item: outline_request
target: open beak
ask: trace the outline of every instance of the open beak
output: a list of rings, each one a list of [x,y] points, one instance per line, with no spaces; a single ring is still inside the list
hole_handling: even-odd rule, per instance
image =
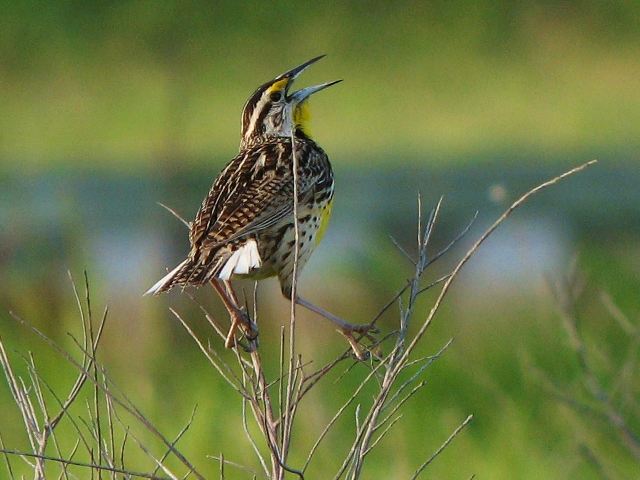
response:
[[[289,79],[290,83],[298,76],[307,68],[314,63],[325,57],[327,55],[321,55],[311,59],[296,67],[278,76],[274,81],[282,80],[286,78]]]
[[[330,86],[342,81],[343,80],[338,80],[304,88],[300,90],[290,94],[288,92],[295,79],[305,70],[314,63],[325,57],[325,55],[321,55],[313,58],[294,68],[276,77],[275,81],[286,79],[288,80],[285,90],[288,100],[295,103],[299,103],[303,101],[313,94]]]
[[[304,88],[293,93],[289,97],[290,101],[297,103],[300,103],[306,99],[313,94],[328,87],[337,84],[343,80],[336,80],[334,81],[328,82],[321,84]]]

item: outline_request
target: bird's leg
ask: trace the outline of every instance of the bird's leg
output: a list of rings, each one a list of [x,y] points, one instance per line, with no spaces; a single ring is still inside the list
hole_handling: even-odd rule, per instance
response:
[[[257,337],[257,330],[244,311],[238,305],[237,299],[229,282],[216,279],[212,279],[210,282],[212,286],[216,291],[220,297],[231,318],[231,325],[225,341],[225,347],[232,348],[235,344],[235,333],[240,326],[249,340],[255,340]]]
[[[235,344],[235,333],[239,324],[243,321],[242,317],[242,313],[230,297],[226,288],[222,285],[220,281],[216,279],[212,279],[210,282],[212,286],[216,291],[220,297],[231,318],[231,324],[225,340],[225,348],[232,348]]]
[[[244,321],[242,325],[245,334],[247,338],[251,341],[257,339],[258,333],[258,329],[257,325],[251,318],[244,310],[240,305],[239,301],[230,281],[228,280],[222,280],[229,296],[237,308],[242,313],[242,317]]]
[[[354,336],[357,333],[368,336],[376,330],[375,326],[371,324],[365,324],[357,325],[350,323],[315,305],[298,295],[295,303],[331,321],[338,326],[339,330],[345,337],[351,346],[356,357],[360,360],[366,360],[368,357],[367,352],[363,352]]]

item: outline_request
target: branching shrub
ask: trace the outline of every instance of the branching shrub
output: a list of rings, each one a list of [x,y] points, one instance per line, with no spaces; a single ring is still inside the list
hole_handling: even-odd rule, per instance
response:
[[[199,310],[210,328],[210,339],[197,335],[191,325],[201,319],[187,319],[175,309],[170,310],[215,370],[231,388],[242,411],[242,429],[262,471],[256,473],[248,466],[231,461],[223,455],[212,455],[219,464],[218,472],[201,472],[176,446],[193,422],[193,416],[172,440],[162,434],[113,382],[104,366],[96,357],[108,315],[106,309],[98,321],[92,313],[88,282],[85,275],[84,302],[73,284],[80,315],[82,336],[79,340],[72,336],[76,351],[69,352],[15,314],[16,321],[27,327],[77,372],[76,381],[65,395],[54,392],[41,373],[31,352],[24,357],[29,372],[26,378],[17,375],[4,346],[0,340],[0,362],[29,440],[30,451],[18,451],[0,443],[9,479],[18,477],[14,459],[21,458],[37,480],[54,474],[64,479],[75,478],[211,478],[215,475],[225,479],[225,468],[238,468],[252,478],[262,477],[275,480],[291,477],[303,478],[331,428],[355,405],[355,432],[346,452],[333,452],[336,470],[324,478],[355,480],[362,477],[366,462],[388,433],[401,419],[402,408],[425,384],[424,373],[446,350],[451,340],[431,356],[418,357],[417,348],[431,325],[459,272],[480,246],[511,214],[534,194],[592,165],[593,160],[545,182],[527,192],[509,207],[473,244],[449,273],[425,285],[425,272],[469,231],[473,220],[443,250],[432,252],[430,240],[440,214],[441,200],[424,221],[420,197],[418,201],[417,257],[413,258],[398,246],[412,266],[413,274],[372,320],[373,325],[392,305],[399,304],[397,329],[374,336],[362,335],[358,340],[368,353],[366,362],[354,360],[351,348],[324,366],[314,367],[296,345],[296,308],[292,303],[290,319],[281,327],[278,374],[273,378],[266,374],[260,348],[247,353],[240,342],[234,349],[235,362],[227,362],[222,351],[227,329],[202,305]],[[297,446],[293,440],[296,418],[304,408],[302,401],[310,391],[323,388],[322,380],[340,364],[367,365],[367,373],[320,432],[301,464],[290,464],[291,453]],[[412,478],[416,479],[473,419],[469,414],[421,465],[416,465]],[[76,438],[70,451],[63,449],[55,433],[62,421],[68,422]],[[416,312],[416,301],[422,293],[433,288],[440,289],[427,313]],[[139,449],[149,458],[151,467],[132,465],[128,460],[131,449]],[[362,396],[365,387],[374,391],[373,399],[363,402]],[[259,313],[254,294],[253,319],[258,319]]]

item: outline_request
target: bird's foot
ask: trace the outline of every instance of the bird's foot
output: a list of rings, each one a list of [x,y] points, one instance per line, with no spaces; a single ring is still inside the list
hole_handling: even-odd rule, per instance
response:
[[[363,335],[368,336],[379,333],[380,331],[374,324],[369,323],[365,324],[346,324],[343,328],[343,332],[347,332],[353,334],[359,334]]]
[[[225,348],[232,348],[239,344],[246,352],[252,352],[256,350],[258,346],[258,328],[256,323],[252,321],[248,314],[243,310],[239,309],[231,315],[231,326],[225,340]],[[240,344],[237,342],[235,334],[239,328],[248,341],[248,344]]]
[[[365,337],[375,342],[374,334],[379,333],[379,329],[372,324],[366,324],[356,325],[345,322],[339,331],[348,341],[352,349],[354,356],[360,361],[367,361],[370,357],[370,353],[366,346],[363,351],[363,345],[359,342]],[[356,334],[360,336],[357,340],[355,337]]]

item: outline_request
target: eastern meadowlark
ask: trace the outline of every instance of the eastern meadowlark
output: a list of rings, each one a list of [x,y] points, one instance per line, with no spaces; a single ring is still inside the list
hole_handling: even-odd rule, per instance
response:
[[[239,326],[250,341],[257,337],[257,328],[239,305],[229,280],[236,277],[258,279],[277,276],[284,296],[291,300],[296,242],[294,224],[294,154],[297,162],[298,271],[302,268],[321,239],[329,219],[334,191],[333,172],[327,155],[309,135],[308,124],[309,117],[308,100],[311,95],[339,82],[334,81],[289,92],[294,80],[309,66],[324,56],[318,56],[258,87],[245,104],[242,115],[242,135],[239,154],[231,160],[217,177],[190,227],[189,237],[191,248],[187,258],[149,289],[145,294],[159,294],[177,286],[200,285],[210,282],[220,296],[231,317],[232,323],[226,341],[227,348],[235,345],[235,332]],[[370,325],[352,325],[296,295],[295,302],[335,322],[348,339],[357,355],[361,357],[353,332],[366,333]]]

